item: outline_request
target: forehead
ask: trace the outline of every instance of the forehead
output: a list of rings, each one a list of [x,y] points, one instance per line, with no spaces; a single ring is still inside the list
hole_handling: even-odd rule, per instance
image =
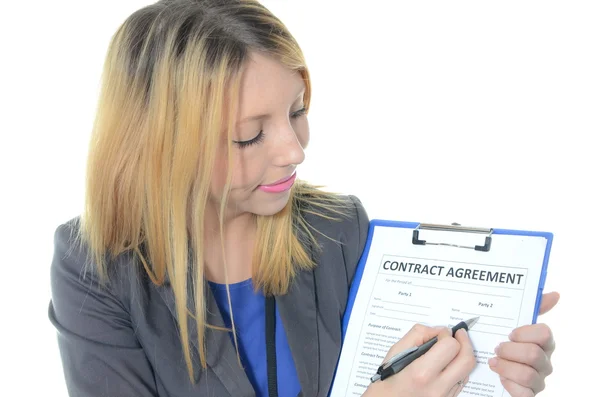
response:
[[[239,97],[239,102],[240,118],[251,116],[258,113],[269,113],[281,109],[282,106],[287,108],[295,101],[304,90],[305,85],[300,72],[291,70],[276,60],[261,54],[254,53],[250,58],[242,75]]]

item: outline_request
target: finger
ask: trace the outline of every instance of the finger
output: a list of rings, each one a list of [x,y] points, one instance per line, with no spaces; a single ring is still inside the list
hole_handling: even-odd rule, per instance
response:
[[[536,393],[542,390],[545,386],[543,377],[533,368],[525,364],[509,361],[498,357],[494,357],[489,360],[490,369],[499,375],[525,388],[531,389]]]
[[[458,382],[468,376],[474,368],[476,364],[476,360],[474,356],[473,347],[467,332],[463,329],[461,329],[454,335],[460,346],[460,350],[454,359],[441,373],[436,382],[438,390],[447,390],[448,386]]]
[[[495,351],[498,357],[510,361],[522,363],[531,366],[539,373],[544,376],[550,375],[552,372],[552,364],[547,354],[539,345],[532,343],[503,342],[499,344]]]
[[[457,397],[462,391],[464,387],[468,382],[469,378],[467,377],[453,386],[448,395],[448,397]]]
[[[514,342],[525,343],[533,343],[539,345],[550,357],[555,348],[555,341],[551,330],[546,324],[540,323],[520,327],[513,330],[509,336],[509,339]]]
[[[558,292],[550,292],[552,293],[547,293],[543,294],[541,305],[540,303],[539,315],[543,315],[556,306],[560,298],[560,296]]]
[[[412,363],[407,369],[411,374],[411,378],[419,380],[422,384],[426,384],[438,378],[441,371],[456,357],[459,352],[461,347],[459,342],[451,336],[451,330],[447,329],[438,335],[438,340],[429,351]],[[447,385],[452,386],[451,383]]]
[[[501,382],[504,387],[509,394],[513,397],[533,397],[536,395],[532,389],[524,387],[512,381],[505,378],[501,377]]]
[[[443,326],[431,327],[426,326],[421,324],[415,324],[409,331],[402,339],[404,339],[411,343],[409,347],[421,345],[435,337],[445,333],[449,333],[448,328]]]
[[[460,392],[462,384],[461,382],[458,382],[450,389],[447,395],[447,397],[456,397]]]
[[[406,334],[406,335],[393,345],[384,359],[384,362],[390,359],[392,356],[412,347],[421,345],[427,341],[437,336],[443,332],[447,332],[447,327],[429,327],[419,324],[415,324]]]

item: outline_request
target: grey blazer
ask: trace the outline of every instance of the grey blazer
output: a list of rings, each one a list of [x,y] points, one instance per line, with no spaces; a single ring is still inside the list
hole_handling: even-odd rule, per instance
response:
[[[174,296],[169,284],[156,287],[139,267],[131,265],[132,253],[124,253],[111,264],[112,270],[110,288],[98,288],[93,272],[83,272],[85,253],[73,243],[72,234],[79,218],[75,218],[57,227],[55,235],[55,251],[51,267],[51,285],[52,297],[49,308],[49,317],[57,330],[59,347],[69,395],[79,397],[145,397],[156,396],[191,397],[214,396],[252,397],[255,393],[243,369],[238,364],[235,350],[227,332],[208,330],[206,339],[208,368],[202,370],[197,352],[192,356],[195,364],[195,384],[190,382],[181,348],[175,319]],[[329,221],[306,213],[306,219],[316,229],[337,242],[316,234],[322,249],[310,249],[318,266],[312,271],[304,271],[297,275],[288,294],[276,299],[293,356],[303,397],[322,397],[328,395],[342,345],[342,319],[346,306],[350,284],[366,241],[369,221],[365,210],[356,196],[348,196],[355,207],[352,216],[339,221]],[[211,291],[207,288],[208,322],[223,326],[223,321]],[[195,323],[190,322],[190,342],[196,345],[197,331]]]

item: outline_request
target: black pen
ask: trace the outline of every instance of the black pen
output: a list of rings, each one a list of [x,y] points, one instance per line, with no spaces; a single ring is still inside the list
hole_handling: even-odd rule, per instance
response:
[[[395,355],[386,362],[380,366],[376,374],[371,379],[372,383],[378,380],[383,380],[399,372],[414,361],[430,350],[437,341],[437,337],[435,337],[420,346],[410,348]],[[471,329],[479,319],[479,316],[471,319],[460,322],[451,329],[453,338],[459,329],[465,329],[466,332]]]

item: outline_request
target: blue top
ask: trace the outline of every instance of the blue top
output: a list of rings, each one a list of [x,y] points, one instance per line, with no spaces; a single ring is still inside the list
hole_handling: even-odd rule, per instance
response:
[[[257,397],[268,397],[267,361],[266,356],[265,327],[265,297],[260,293],[255,293],[253,287],[252,280],[249,279],[238,283],[230,284],[231,305],[235,319],[241,361],[249,379],[254,388]],[[278,395],[282,397],[296,397],[301,390],[292,356],[278,310],[276,309],[276,324],[275,333],[276,343],[277,365]],[[231,320],[225,284],[220,284],[208,282],[224,320],[226,326],[231,328]],[[231,339],[233,343],[233,336],[230,332]]]

